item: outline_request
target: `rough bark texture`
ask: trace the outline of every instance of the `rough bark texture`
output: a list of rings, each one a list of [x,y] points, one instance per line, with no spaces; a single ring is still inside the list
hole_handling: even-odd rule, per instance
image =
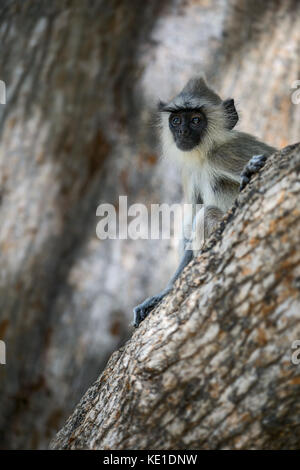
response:
[[[207,249],[185,269],[183,277],[177,281],[177,286],[162,305],[146,319],[123,348],[112,355],[102,375],[88,391],[69,420],[52,444],[52,448],[129,449],[266,449],[299,449],[300,429],[300,366],[291,362],[293,340],[300,338],[300,253],[299,249],[300,219],[299,201],[300,191],[300,143],[272,156],[263,171],[238,198],[235,208],[227,215],[226,222],[209,241]]]
[[[118,205],[118,195],[129,195],[129,202],[158,203],[180,201],[180,184],[176,169],[159,160],[151,123],[151,109],[159,98],[166,99],[178,91],[186,79],[198,69],[205,72],[224,98],[234,95],[242,118],[240,129],[256,134],[272,145],[280,147],[297,141],[300,131],[299,107],[291,103],[292,83],[299,78],[299,59],[300,5],[298,0],[176,0],[143,2],[139,0],[71,0],[35,1],[2,0],[0,7],[0,79],[6,82],[8,103],[0,106],[0,339],[6,341],[8,363],[0,368],[0,448],[43,448],[63,423],[84,392],[101,371],[109,356],[130,334],[131,308],[147,296],[159,291],[173,271],[177,260],[172,241],[114,240],[100,242],[96,237],[96,208],[102,201]]]

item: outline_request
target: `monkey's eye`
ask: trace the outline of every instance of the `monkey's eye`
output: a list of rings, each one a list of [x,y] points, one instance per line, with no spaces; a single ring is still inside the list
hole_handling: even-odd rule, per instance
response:
[[[181,118],[178,116],[173,116],[171,119],[171,121],[172,125],[176,126],[180,124],[181,122]]]
[[[193,118],[192,116],[191,123],[195,125],[199,125],[201,121],[201,116],[194,116]]]

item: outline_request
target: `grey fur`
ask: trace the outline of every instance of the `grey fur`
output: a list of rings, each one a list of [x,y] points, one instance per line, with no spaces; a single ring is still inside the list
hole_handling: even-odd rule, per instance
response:
[[[239,186],[243,187],[249,182],[251,175],[261,168],[269,155],[273,153],[276,149],[258,140],[251,135],[233,129],[238,119],[233,99],[223,101],[212,89],[208,87],[203,77],[191,79],[179,94],[168,103],[160,103],[159,108],[161,115],[161,133],[163,153],[166,157],[180,162],[182,168],[185,202],[195,204],[204,203],[204,210],[198,212],[195,216],[192,224],[194,233],[203,233],[205,241],[217,227],[223,216],[231,207],[238,194]],[[168,117],[170,113],[190,110],[200,109],[205,113],[207,121],[207,127],[199,145],[190,151],[182,151],[177,148],[168,126]],[[146,300],[134,309],[134,323],[136,327],[172,288],[173,284],[184,268],[190,261],[194,253],[202,247],[195,243],[196,236],[186,244],[183,258],[176,272],[164,290],[157,295]]]

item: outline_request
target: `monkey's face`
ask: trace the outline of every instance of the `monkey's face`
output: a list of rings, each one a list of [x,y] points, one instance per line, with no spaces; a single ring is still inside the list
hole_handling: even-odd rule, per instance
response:
[[[170,114],[169,119],[169,127],[173,135],[176,144],[179,149],[183,151],[190,151],[200,143],[203,136],[207,127],[207,120],[205,114],[199,110],[192,110],[188,111],[182,111]]]

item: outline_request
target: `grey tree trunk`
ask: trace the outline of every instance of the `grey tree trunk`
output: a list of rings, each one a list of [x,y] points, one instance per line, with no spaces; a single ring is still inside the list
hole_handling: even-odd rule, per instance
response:
[[[95,231],[97,222],[96,207],[103,202],[118,205],[119,195],[129,195],[128,203],[179,202],[180,184],[176,169],[160,160],[150,114],[158,99],[167,99],[178,91],[191,74],[198,70],[204,71],[223,97],[234,96],[241,115],[240,129],[256,134],[272,145],[280,147],[297,141],[300,133],[300,106],[292,103],[293,84],[299,77],[299,59],[300,3],[296,0],[201,0],[194,2],[152,0],[146,3],[136,0],[92,0],[86,3],[79,0],[26,1],[2,0],[0,7],[0,80],[5,80],[8,101],[0,107],[0,339],[5,341],[7,349],[7,365],[0,365],[0,448],[44,448],[63,423],[87,388],[98,376],[111,353],[130,336],[131,308],[166,283],[176,264],[175,246],[169,241],[97,240]]]
[[[52,444],[55,449],[299,449],[300,429],[300,363],[298,350],[298,365],[292,361],[293,342],[300,339],[300,253],[299,248],[300,222],[299,197],[300,143],[272,156],[263,171],[240,196],[234,209],[227,215],[223,234],[221,227],[209,242],[205,251],[187,268],[167,300],[148,317],[124,347],[112,355],[104,372],[87,392]]]
[[[0,78],[5,81],[7,89],[7,103],[1,107],[0,125],[1,139],[0,159],[1,193],[0,257],[1,261],[0,292],[0,338],[7,344],[7,365],[0,368],[0,448],[33,448],[46,447],[51,437],[89,385],[103,368],[108,356],[128,334],[129,320],[124,311],[129,312],[134,304],[133,297],[140,295],[134,282],[140,271],[134,272],[134,256],[138,256],[138,250],[130,255],[130,242],[124,250],[121,243],[102,242],[96,238],[96,208],[102,201],[117,205],[119,193],[134,196],[147,178],[141,167],[150,168],[152,161],[147,151],[142,157],[135,149],[131,155],[132,141],[128,128],[133,108],[140,99],[138,92],[133,95],[139,71],[137,61],[138,52],[161,8],[161,2],[155,0],[144,4],[139,1],[56,1],[47,2],[1,1],[0,13],[1,29]],[[132,279],[131,286],[123,280]]]

